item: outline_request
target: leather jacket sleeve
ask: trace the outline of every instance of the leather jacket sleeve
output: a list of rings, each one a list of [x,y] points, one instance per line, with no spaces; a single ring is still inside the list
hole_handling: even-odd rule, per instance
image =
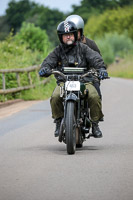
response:
[[[58,46],[46,57],[41,65],[41,68],[45,68],[49,70],[56,68],[58,64],[58,57],[59,59],[58,53],[58,49],[59,47]]]

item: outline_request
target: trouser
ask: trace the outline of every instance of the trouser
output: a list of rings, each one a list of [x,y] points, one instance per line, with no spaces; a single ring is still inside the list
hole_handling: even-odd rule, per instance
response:
[[[93,84],[97,91],[99,95],[101,100],[102,100],[102,96],[100,88],[100,83],[98,82],[94,82]]]
[[[92,121],[98,121],[103,117],[101,101],[100,97],[96,89],[91,83],[87,83],[86,86],[87,91],[88,89],[88,102],[90,110],[90,116]],[[64,116],[64,109],[63,102],[63,98],[60,97],[60,86],[56,86],[51,97],[50,101],[52,113],[52,118],[56,119],[61,118]]]

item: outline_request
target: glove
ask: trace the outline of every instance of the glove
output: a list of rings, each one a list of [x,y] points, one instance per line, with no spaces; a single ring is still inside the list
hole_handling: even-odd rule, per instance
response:
[[[106,70],[107,69],[101,68],[99,71],[99,79],[103,79],[101,80],[108,78],[108,74]]]
[[[41,70],[40,68],[39,75],[41,77],[46,77],[50,76],[52,72],[50,72],[52,71],[46,68],[42,68]]]

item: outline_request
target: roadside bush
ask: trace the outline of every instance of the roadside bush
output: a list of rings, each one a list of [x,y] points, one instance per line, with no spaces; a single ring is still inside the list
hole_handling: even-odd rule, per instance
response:
[[[97,16],[96,15],[89,18],[85,26],[85,35],[93,39],[94,39],[97,37],[102,37],[107,33],[112,32],[110,33],[116,32],[120,34],[123,34],[124,31],[127,30],[128,35],[133,41],[133,22],[132,24],[133,18],[133,6],[129,6],[131,7],[126,7],[110,10],[106,10],[104,13]]]
[[[26,44],[21,44],[19,40],[16,41],[12,35],[12,32],[7,38],[7,39],[1,42],[0,43],[0,69],[7,69],[22,68],[32,66],[36,64],[40,64],[46,56],[46,55],[43,54],[36,50],[34,52],[30,49],[27,49],[27,48]],[[48,55],[48,52],[47,53]]]
[[[26,45],[29,49],[34,50],[36,50],[47,53],[49,51],[50,47],[50,43],[47,35],[45,31],[46,30],[43,30],[39,27],[35,27],[35,25],[31,23],[26,23],[25,21],[22,25],[21,29],[20,30],[15,37],[15,39],[21,41],[22,43],[26,43]]]
[[[106,64],[111,64],[114,60],[116,56],[121,57],[122,57],[126,54],[127,54],[133,50],[133,43],[132,41],[128,36],[126,31],[123,35],[122,33],[121,35],[116,32],[114,33],[108,33],[104,35],[106,36],[100,39],[96,39],[96,42],[100,50],[104,60]]]
[[[34,50],[34,51],[28,48],[27,49],[27,44],[25,43],[20,42],[20,40],[16,39],[12,36],[12,33],[10,33],[6,40],[0,42],[0,69],[9,69],[24,68],[35,65],[41,64],[44,58],[47,56],[48,52],[43,52],[36,50]],[[12,88],[16,88],[17,87],[16,74],[14,73],[9,73],[5,75],[6,83],[6,89]],[[12,99],[21,98],[21,92],[19,93],[9,94],[4,97],[5,96],[0,95],[0,101],[8,100]],[[27,74],[20,73],[21,86],[25,85],[29,85]],[[33,82],[36,83],[37,81],[36,75],[35,72],[32,72],[31,75]],[[0,74],[0,89],[2,89],[2,74]],[[29,95],[33,96],[32,92],[34,91],[32,90],[30,90],[28,91]],[[36,91],[36,99],[40,94],[38,90],[37,90]],[[38,91],[38,95],[37,96],[37,91]],[[23,97],[24,99],[24,94]]]
[[[112,46],[114,54],[116,55],[114,56],[121,56],[127,54],[129,51],[133,50],[133,42],[126,32],[122,34],[118,34],[117,32],[113,33],[109,33],[105,35],[105,40]]]
[[[115,58],[112,46],[105,40],[103,39],[100,39],[96,40],[96,42],[98,46],[98,48],[99,48],[104,61],[106,65],[107,65],[113,62]]]

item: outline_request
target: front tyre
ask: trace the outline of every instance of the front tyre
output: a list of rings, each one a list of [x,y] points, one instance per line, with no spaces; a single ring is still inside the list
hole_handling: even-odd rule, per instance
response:
[[[72,101],[68,101],[67,103],[66,122],[66,141],[67,153],[69,154],[73,154],[75,153],[76,145],[76,122],[74,113],[74,109],[75,103]]]

